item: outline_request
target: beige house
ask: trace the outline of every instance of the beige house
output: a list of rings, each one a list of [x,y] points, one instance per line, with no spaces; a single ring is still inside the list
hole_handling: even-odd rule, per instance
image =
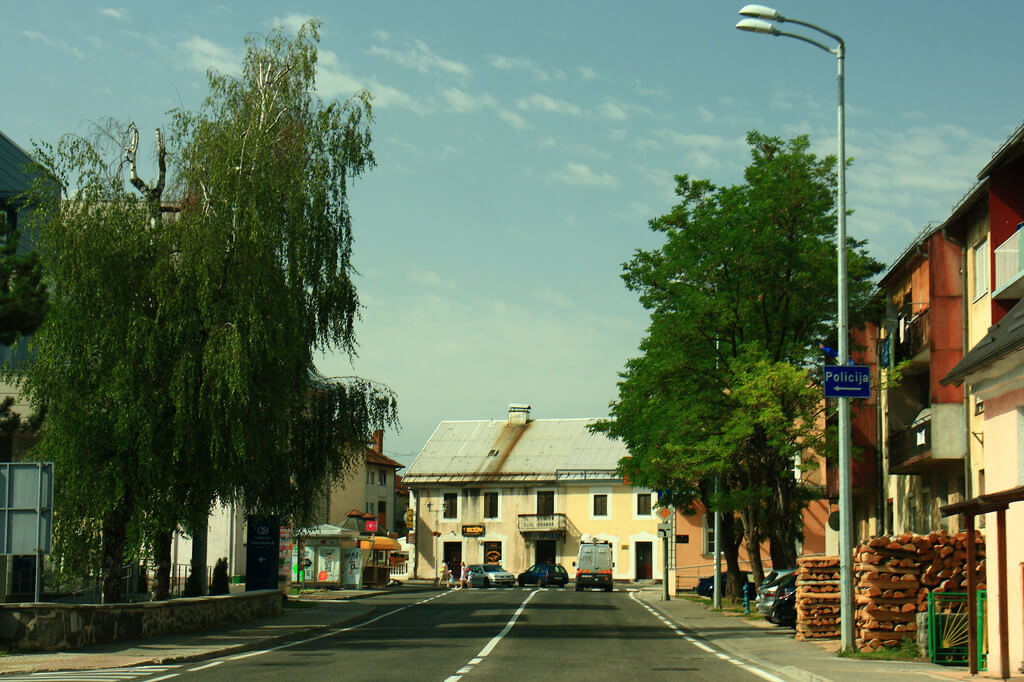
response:
[[[657,534],[656,496],[652,491],[627,485],[616,473],[617,462],[629,454],[624,444],[587,430],[596,419],[530,419],[530,405],[510,405],[507,420],[442,421],[403,477],[403,483],[412,491],[416,522],[414,571],[418,578],[436,577],[441,563],[499,563],[516,574],[536,563],[560,563],[571,575],[581,537],[587,535],[613,543],[615,580],[662,579],[662,545]]]

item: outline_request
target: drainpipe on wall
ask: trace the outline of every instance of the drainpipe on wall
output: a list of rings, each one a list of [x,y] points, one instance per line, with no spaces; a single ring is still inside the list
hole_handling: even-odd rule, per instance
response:
[[[962,384],[965,418],[965,430],[964,485],[964,493],[965,499],[973,498],[971,445],[972,433],[971,434],[972,413],[970,402],[970,394],[967,383]],[[961,281],[962,291],[962,356],[969,352],[969,325],[968,321],[969,309],[966,281],[968,253],[967,249],[962,247]]]

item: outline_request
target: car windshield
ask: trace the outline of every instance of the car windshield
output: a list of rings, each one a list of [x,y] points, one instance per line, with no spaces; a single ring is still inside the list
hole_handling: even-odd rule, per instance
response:
[[[494,573],[495,572],[503,572],[504,570],[500,565],[494,564],[487,564],[482,567],[484,572]]]

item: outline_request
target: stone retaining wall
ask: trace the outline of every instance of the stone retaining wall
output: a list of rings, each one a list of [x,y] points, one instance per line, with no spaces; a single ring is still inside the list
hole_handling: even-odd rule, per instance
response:
[[[282,609],[283,593],[279,590],[259,590],[240,594],[174,599],[166,601],[131,604],[87,605],[73,605],[40,603],[0,604],[0,648],[11,650],[70,650],[92,645],[139,639],[209,628],[225,624],[245,622],[261,617],[279,615]]]

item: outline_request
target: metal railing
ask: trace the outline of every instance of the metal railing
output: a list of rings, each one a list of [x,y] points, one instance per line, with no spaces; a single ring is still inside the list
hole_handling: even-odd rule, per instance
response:
[[[518,515],[518,528],[519,532],[565,531],[568,527],[567,515],[560,513],[552,514],[522,514]]]
[[[1007,285],[1019,279],[1024,271],[1024,249],[1021,249],[1021,231],[1018,230],[999,246],[994,249],[995,273],[995,291],[997,292]]]
[[[895,346],[896,362],[911,360],[923,351],[928,349],[930,342],[930,321],[929,310],[925,309],[905,323],[902,340],[898,341]]]
[[[913,458],[931,451],[931,419],[929,418],[909,428],[891,434],[888,440],[888,446],[889,466],[890,470],[900,467]]]

